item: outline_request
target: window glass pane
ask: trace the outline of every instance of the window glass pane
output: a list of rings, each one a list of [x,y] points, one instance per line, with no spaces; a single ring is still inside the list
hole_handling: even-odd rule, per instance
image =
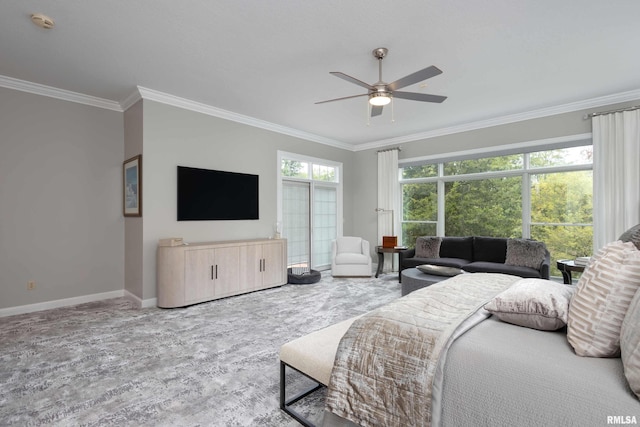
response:
[[[404,179],[416,178],[431,177],[436,177],[438,173],[438,164],[429,164],[427,165],[406,167],[401,169],[401,178]]]
[[[309,172],[308,167],[309,167],[308,163],[292,160],[286,159],[282,159],[281,172],[283,177],[309,178]]]
[[[445,183],[445,235],[450,236],[479,236],[502,237],[522,237],[522,204],[521,177],[512,177],[469,181],[460,181]]]
[[[592,194],[593,184],[592,171],[577,171],[575,172],[567,172],[544,174],[535,174],[531,176],[531,215],[532,223],[547,223],[592,224]]]
[[[437,183],[417,183],[415,184],[406,184],[402,185],[403,199],[403,221],[413,220],[426,221],[424,220],[433,221],[437,220]]]
[[[313,179],[315,180],[331,182],[337,182],[336,175],[336,168],[328,166],[313,164]]]
[[[572,259],[583,256],[591,256],[593,245],[593,226],[547,225],[531,225],[531,238],[544,242],[551,255],[551,268],[550,275],[561,277],[561,273],[557,268],[557,260]],[[572,279],[576,280],[580,277],[581,273],[577,272],[572,272]]]
[[[530,156],[530,163],[531,167],[560,166],[569,165],[592,164],[593,160],[593,147],[590,145],[586,146],[574,147],[531,153]]]
[[[310,204],[310,192],[308,183],[289,182],[287,181],[282,184],[283,198],[282,208],[283,216],[283,237],[287,239],[288,251],[288,267],[310,267],[310,258],[309,253],[310,249],[309,238]]]
[[[418,222],[402,222],[402,245],[412,248],[415,247],[417,237],[424,236],[436,236],[437,230],[436,223]]]
[[[516,155],[512,155],[486,158],[465,160],[448,162],[444,163],[444,175],[456,175],[494,171],[516,170],[523,168],[523,154],[518,154]]]
[[[580,256],[590,256],[592,251],[593,234],[592,221],[592,196],[593,180],[592,171],[579,171],[531,175],[531,216],[532,220],[531,231],[531,237],[544,242],[552,256],[551,275],[560,277],[561,273],[556,269],[556,261],[563,259],[574,259]],[[580,273],[574,273],[572,278],[579,278]]]
[[[337,190],[332,187],[323,187],[316,185],[313,192],[314,200],[314,210],[313,214],[314,218],[313,239],[313,264],[312,268],[321,269],[331,265],[331,242],[337,237]]]

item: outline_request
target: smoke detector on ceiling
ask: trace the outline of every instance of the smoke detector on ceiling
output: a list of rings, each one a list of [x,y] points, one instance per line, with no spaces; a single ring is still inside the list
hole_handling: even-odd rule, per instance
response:
[[[31,17],[32,22],[36,25],[42,28],[47,29],[51,29],[53,28],[55,24],[53,20],[49,17],[43,14],[38,13],[36,14],[32,14]]]

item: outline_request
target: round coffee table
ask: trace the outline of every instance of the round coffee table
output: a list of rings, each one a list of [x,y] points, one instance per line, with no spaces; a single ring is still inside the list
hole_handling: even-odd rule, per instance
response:
[[[448,276],[443,276],[427,274],[420,271],[416,268],[410,268],[402,270],[401,275],[402,280],[401,295],[404,296],[418,289],[426,287],[449,278]]]

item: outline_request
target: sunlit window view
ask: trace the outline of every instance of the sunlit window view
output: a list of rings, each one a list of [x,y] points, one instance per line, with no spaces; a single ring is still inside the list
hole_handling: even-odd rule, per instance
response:
[[[592,225],[592,145],[520,154],[472,159],[406,167],[401,169],[402,203],[402,244],[413,248],[417,237],[438,234],[438,229],[443,229],[446,236],[478,236],[531,238],[544,242],[551,254],[551,276],[560,276],[555,261],[591,255],[593,232]],[[444,194],[439,205],[438,192],[439,187]],[[439,211],[444,222],[438,228]],[[442,173],[437,173],[440,165]]]

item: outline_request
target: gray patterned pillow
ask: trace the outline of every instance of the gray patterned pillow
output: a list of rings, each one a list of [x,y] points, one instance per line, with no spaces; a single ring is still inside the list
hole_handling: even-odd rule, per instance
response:
[[[640,397],[640,304],[640,289],[635,295],[631,302],[622,324],[620,342],[622,363],[623,361],[624,372],[630,387],[639,399]]]
[[[640,252],[632,242],[623,242],[619,240],[607,245],[595,254],[579,280],[576,292],[571,301],[569,312],[567,338],[578,356],[599,357],[616,357],[620,355],[620,335],[622,323],[632,299],[640,286]]]
[[[625,242],[632,242],[640,251],[640,224],[631,228],[626,231],[620,236],[618,240]]]
[[[565,285],[545,279],[528,278],[517,281],[509,288],[499,294],[483,307],[501,320],[508,323],[540,330],[556,330],[566,326],[569,309],[569,303],[576,287]]]
[[[439,254],[442,237],[434,237],[425,236],[416,238],[415,257],[420,258],[439,258]]]
[[[528,267],[530,268],[539,269],[545,258],[546,254],[546,247],[543,242],[525,239],[510,239],[507,240],[507,248],[505,264],[508,265]]]

